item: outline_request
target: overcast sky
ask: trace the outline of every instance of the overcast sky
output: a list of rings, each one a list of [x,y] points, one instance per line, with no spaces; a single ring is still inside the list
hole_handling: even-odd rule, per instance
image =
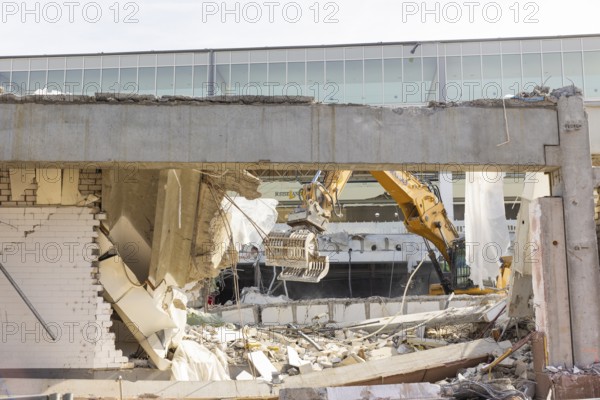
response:
[[[413,41],[588,34],[600,33],[597,20],[599,4],[592,0],[484,1],[462,1],[326,0],[190,1],[127,0],[93,1],[58,0],[54,1],[1,1],[0,12],[0,56],[17,55],[191,49],[249,47],[335,44],[372,42]]]

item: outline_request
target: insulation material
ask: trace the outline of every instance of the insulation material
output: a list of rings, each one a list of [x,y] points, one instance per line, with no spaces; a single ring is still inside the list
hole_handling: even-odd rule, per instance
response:
[[[11,192],[11,201],[19,201],[24,194],[26,189],[33,188],[33,184],[35,176],[35,169],[26,169],[17,168],[15,169],[9,169],[10,182]]]
[[[62,186],[61,205],[76,205],[80,199],[81,196],[78,189],[79,183],[79,170],[73,168],[63,169],[62,180]]]
[[[467,261],[471,268],[471,277],[474,283],[482,289],[486,286],[494,285],[500,268],[499,256],[508,255],[510,240],[505,213],[503,186],[503,173],[499,175],[482,172],[468,172],[466,176],[465,199],[465,233]]]
[[[252,244],[258,247],[263,242],[263,237],[273,229],[276,223],[278,214],[276,208],[278,201],[274,199],[262,199],[249,200],[243,197],[237,197],[233,199],[235,206],[225,197],[222,202],[222,207],[230,216],[230,223],[234,242],[238,247],[245,244]],[[258,226],[258,230],[255,226]]]
[[[181,381],[217,381],[230,380],[227,363],[223,364],[223,357],[215,354],[205,347],[194,341],[187,340],[183,340],[178,347],[173,356],[171,368],[174,380]]]
[[[36,204],[40,205],[61,204],[62,194],[62,170],[55,168],[47,168],[43,169],[36,169],[37,195],[36,200]]]

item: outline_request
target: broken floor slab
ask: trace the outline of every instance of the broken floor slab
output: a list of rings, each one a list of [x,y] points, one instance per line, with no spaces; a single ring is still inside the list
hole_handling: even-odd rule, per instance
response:
[[[381,399],[392,400],[410,399],[419,400],[441,399],[441,389],[440,385],[428,383],[405,383],[407,384],[386,385],[326,388],[311,388],[289,389],[282,389],[279,394],[279,400],[377,400]]]
[[[472,342],[450,345],[445,347],[347,366],[340,368],[331,368],[317,373],[288,377],[282,384],[273,385],[261,380],[239,381],[178,382],[166,381],[76,380],[26,379],[3,379],[3,389],[14,396],[32,393],[73,393],[75,397],[130,398],[151,397],[156,398],[179,398],[204,400],[223,399],[277,399],[283,389],[299,388],[391,384],[417,382],[435,382],[447,377],[455,376],[458,369],[474,366],[485,360],[493,353],[501,353],[511,346],[509,341],[497,343],[489,340],[477,340]]]

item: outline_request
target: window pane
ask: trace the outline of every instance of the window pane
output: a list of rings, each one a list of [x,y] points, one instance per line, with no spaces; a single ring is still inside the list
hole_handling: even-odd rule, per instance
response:
[[[155,94],[155,90],[156,68],[154,67],[140,67],[138,70],[138,94]]]
[[[422,101],[421,89],[422,85],[422,73],[421,58],[408,58],[403,60],[403,66],[402,99],[401,101],[405,103],[421,103]]]
[[[370,59],[364,61],[364,103],[381,105],[383,101],[383,81],[382,60]]]
[[[29,78],[29,92],[34,93],[39,90],[40,91],[46,87],[46,71],[31,71]]]
[[[402,103],[402,59],[386,59],[384,62],[384,104],[393,105]]]
[[[248,64],[232,64],[231,67],[231,81],[228,85],[228,89],[227,94],[234,95],[242,95],[242,88],[248,84],[248,79],[249,69]]]
[[[4,92],[10,92],[10,71],[0,71],[0,88],[1,86],[3,90],[4,88]]]
[[[102,92],[107,93],[115,93],[119,91],[119,72],[118,68],[108,68],[102,70]]]
[[[215,95],[226,95],[230,85],[230,64],[220,64],[215,66]]]
[[[287,84],[283,95],[292,96],[308,96],[309,94],[306,88],[305,80],[305,76],[306,70],[304,62],[296,62],[288,64],[287,79]]]
[[[503,77],[502,82],[503,95],[515,95],[521,92],[522,85],[521,78],[521,56],[516,54],[508,54],[502,56]]]
[[[324,102],[331,103],[340,103],[345,102],[344,83],[344,66],[342,61],[330,61],[326,63],[326,82],[324,86]]]
[[[282,95],[283,91],[283,87],[286,82],[286,63],[270,63],[269,66],[269,71],[268,86],[264,85],[264,90],[266,95]]]
[[[96,93],[101,91],[100,77],[101,69],[86,69],[84,71],[83,94],[85,95],[92,96]]]
[[[133,94],[138,92],[137,74],[137,68],[120,68],[120,92],[129,94]]]
[[[28,71],[13,71],[11,81],[13,88],[8,91],[17,95],[24,95],[27,93],[28,79]]]
[[[590,52],[585,52],[584,55],[585,79],[585,86],[586,96],[593,98],[600,98],[600,51],[592,51]]]
[[[422,102],[425,102],[438,100],[439,81],[438,76],[438,59],[435,57],[426,57],[422,59],[423,65],[423,77],[424,81],[421,90],[421,98]]]
[[[462,58],[463,76],[463,100],[467,101],[482,98],[481,65],[481,56],[466,56]]]
[[[182,66],[178,67],[175,67],[175,94],[185,96],[193,96],[193,90],[192,67],[190,66]]]
[[[208,96],[208,66],[195,66],[193,69],[193,85],[194,89],[193,96],[198,97],[203,97]]]
[[[502,97],[501,75],[501,59],[499,55],[482,56],[482,97],[486,99],[498,99]]]
[[[261,63],[257,64],[250,64],[249,71],[249,83],[242,88],[242,94],[247,95],[263,95],[267,93],[267,91],[264,85],[268,81],[267,70],[267,63]]]
[[[46,85],[48,91],[57,91],[62,92],[64,91],[64,87],[65,71],[63,70],[49,70],[47,80],[47,87]]]
[[[320,61],[313,61],[311,62],[307,62],[307,95],[313,97],[317,101],[323,101],[324,95],[324,62]]]
[[[574,84],[576,86],[583,89],[583,70],[581,52],[575,52],[573,53],[563,53],[564,78],[564,83],[568,85]]]
[[[83,71],[80,69],[66,71],[65,86],[65,91],[72,94],[76,95],[80,95],[83,93],[82,76]]]
[[[173,83],[174,77],[174,67],[157,67],[156,87],[157,86],[156,90],[157,96],[170,95],[174,95],[174,87]]]
[[[563,86],[562,78],[561,53],[551,53],[549,54],[543,54],[543,66],[544,72],[543,76],[544,82],[544,86],[548,86],[552,89],[559,88]]]
[[[445,90],[443,91],[444,97],[447,101],[459,101],[463,98],[462,87],[462,72],[461,57],[457,56],[447,56],[446,59],[446,81]]]
[[[358,61],[346,61],[345,66],[345,103],[352,103],[363,104],[365,101],[363,94],[363,60]]]
[[[537,86],[541,85],[543,81],[541,71],[541,55],[536,53],[531,54],[523,54],[523,91],[530,92]]]

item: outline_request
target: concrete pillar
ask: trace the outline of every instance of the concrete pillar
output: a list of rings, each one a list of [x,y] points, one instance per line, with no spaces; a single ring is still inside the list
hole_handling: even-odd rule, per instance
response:
[[[600,286],[600,274],[598,250],[594,220],[593,181],[588,125],[581,96],[562,96],[558,101],[558,117],[560,148],[560,170],[552,174],[552,196],[562,196],[565,224],[566,247],[574,361],[576,365],[583,366],[600,360],[600,304],[597,293]]]
[[[534,299],[535,320],[537,330],[545,333],[547,340],[547,356],[549,365],[565,365],[570,368],[573,364],[573,355],[571,323],[569,305],[569,293],[567,273],[563,211],[563,203],[561,198],[553,197],[546,197],[534,200],[529,204],[528,215],[522,217],[528,219],[529,230],[527,238],[527,246],[530,250],[525,253],[524,264],[530,268]]]
[[[452,222],[454,222],[454,204],[453,187],[452,172],[439,172],[439,187],[441,198],[442,203],[443,203],[447,213],[447,215]]]

